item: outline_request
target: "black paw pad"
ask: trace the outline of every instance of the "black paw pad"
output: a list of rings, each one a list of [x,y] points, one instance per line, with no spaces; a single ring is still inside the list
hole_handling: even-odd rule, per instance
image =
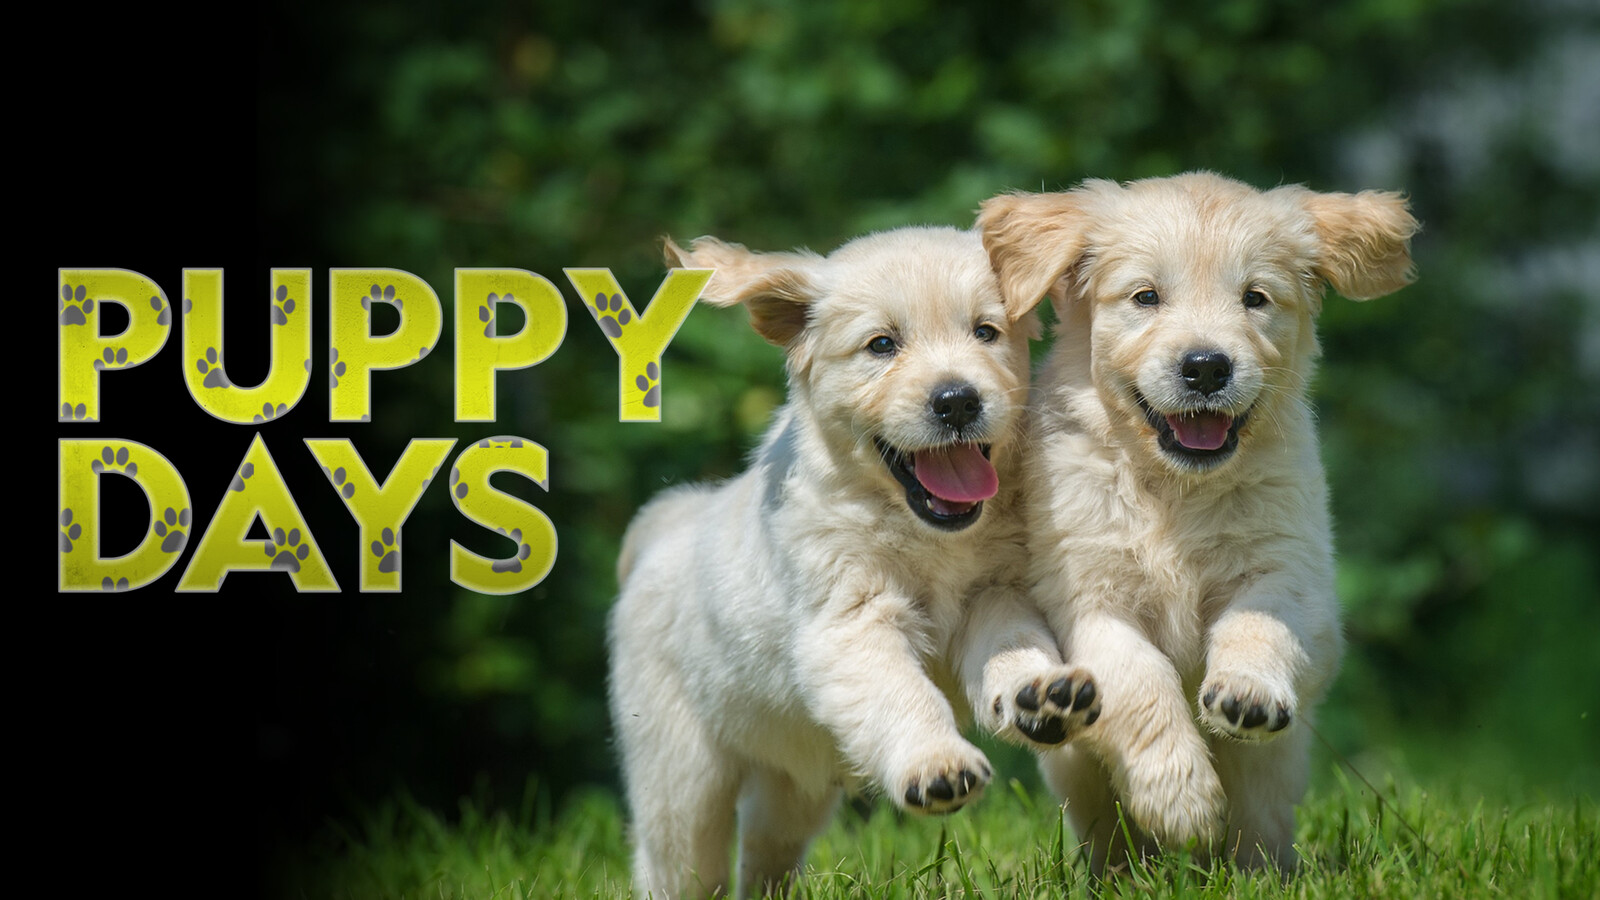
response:
[[[1241,723],[1242,727],[1249,728],[1254,728],[1266,723],[1267,719],[1267,714],[1265,709],[1258,703],[1250,706],[1245,712]]]
[[[1275,732],[1280,731],[1288,726],[1292,720],[1292,715],[1286,707],[1280,705],[1278,709],[1279,715],[1278,721],[1269,727],[1269,732]]]
[[[1062,719],[1055,717],[1040,717],[1027,716],[1019,717],[1016,724],[1018,729],[1031,740],[1043,744],[1058,744],[1065,740],[1067,733],[1066,723]]]
[[[1046,694],[1049,701],[1058,707],[1065,709],[1071,708],[1073,704],[1072,695],[1073,683],[1070,678],[1063,677],[1051,683],[1048,688]]]
[[[945,801],[954,800],[955,792],[948,780],[943,776],[939,776],[929,784],[926,793],[927,797],[934,800]]]
[[[1021,689],[1014,699],[1019,708],[1032,712],[1037,711],[1040,707],[1040,703],[1037,685],[1031,683]]]

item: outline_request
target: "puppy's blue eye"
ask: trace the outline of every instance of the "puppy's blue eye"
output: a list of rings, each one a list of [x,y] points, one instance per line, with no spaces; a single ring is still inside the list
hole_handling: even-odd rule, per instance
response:
[[[998,329],[991,325],[984,324],[977,327],[974,331],[974,336],[981,341],[987,343],[993,342],[998,339],[999,335]]]
[[[1137,304],[1142,306],[1151,307],[1159,305],[1160,299],[1156,291],[1147,289],[1139,292],[1134,295],[1134,299]]]
[[[1258,308],[1267,304],[1267,297],[1261,291],[1255,290],[1250,290],[1245,293],[1243,297],[1243,303],[1246,308]]]
[[[871,353],[881,356],[886,356],[893,355],[897,348],[896,342],[892,338],[881,335],[873,338],[868,344],[867,348]]]

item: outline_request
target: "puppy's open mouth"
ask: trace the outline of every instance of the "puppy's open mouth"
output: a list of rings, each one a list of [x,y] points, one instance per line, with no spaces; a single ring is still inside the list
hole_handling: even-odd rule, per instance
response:
[[[998,492],[998,476],[989,460],[991,445],[959,442],[913,451],[899,450],[876,438],[875,444],[889,471],[905,489],[907,504],[915,514],[936,528],[948,531],[959,531],[973,524],[981,514],[983,502]]]
[[[1185,464],[1201,468],[1221,462],[1231,456],[1237,450],[1240,429],[1248,422],[1251,409],[1236,416],[1220,410],[1192,410],[1173,413],[1160,413],[1153,409],[1141,394],[1134,394],[1149,424],[1156,431],[1160,448],[1171,458]]]

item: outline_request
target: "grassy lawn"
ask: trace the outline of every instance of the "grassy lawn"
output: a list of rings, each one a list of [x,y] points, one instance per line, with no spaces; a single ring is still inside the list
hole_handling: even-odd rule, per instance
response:
[[[1566,898],[1592,900],[1600,894],[1600,812],[1592,798],[1568,798],[1501,807],[1467,795],[1389,789],[1382,805],[1364,785],[1341,781],[1311,796],[1301,810],[1298,842],[1306,861],[1301,871],[1288,879],[1221,866],[1205,869],[1179,858],[1165,858],[1096,888],[1072,846],[1072,836],[1056,804],[1013,783],[994,785],[976,807],[939,819],[900,818],[880,799],[866,811],[847,807],[813,846],[796,896],[814,898],[1026,897],[1195,897]],[[279,867],[276,896],[318,898],[628,898],[627,848],[621,812],[615,798],[601,791],[575,797],[556,815],[542,810],[532,791],[520,814],[485,815],[468,802],[450,819],[401,798],[372,811],[357,823],[330,824],[325,839]]]

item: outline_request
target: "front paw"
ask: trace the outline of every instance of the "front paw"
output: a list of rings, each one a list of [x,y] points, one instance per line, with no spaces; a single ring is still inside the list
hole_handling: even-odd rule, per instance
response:
[[[1210,673],[1201,688],[1199,697],[1200,719],[1214,732],[1245,741],[1263,741],[1271,739],[1292,723],[1296,708],[1296,700],[1292,691],[1274,688],[1253,676],[1238,672]]]
[[[957,739],[939,749],[931,750],[904,767],[899,777],[885,782],[895,802],[908,811],[931,814],[942,814],[956,810],[977,797],[992,777],[992,769],[983,753],[967,742]]]
[[[1088,671],[1078,667],[1056,666],[1021,681],[994,698],[992,708],[998,721],[997,731],[1003,734],[1013,730],[1036,745],[1055,746],[1073,737],[1083,728],[1093,724],[1100,717],[1101,701],[1096,683]]]

